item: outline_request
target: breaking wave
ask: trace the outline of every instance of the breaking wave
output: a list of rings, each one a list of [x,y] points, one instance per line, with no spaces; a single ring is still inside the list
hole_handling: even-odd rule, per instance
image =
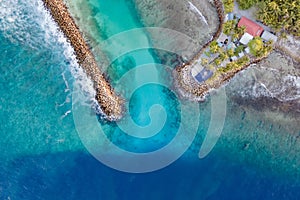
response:
[[[300,77],[295,75],[290,74],[286,72],[275,69],[262,67],[250,67],[250,68],[242,72],[234,78],[228,86],[229,90],[235,95],[245,98],[250,98],[269,97],[274,98],[282,102],[300,100]]]
[[[58,49],[63,49],[63,55],[64,55],[66,64],[73,75],[75,84],[83,91],[90,101],[91,102],[82,102],[95,105],[95,92],[92,81],[89,79],[77,63],[76,57],[74,53],[74,50],[52,18],[51,14],[47,10],[41,0],[32,0],[28,1],[14,0],[6,0],[2,1],[0,0],[0,30],[2,35],[13,43],[20,44],[25,47],[34,51],[42,49],[51,51],[55,51]]]

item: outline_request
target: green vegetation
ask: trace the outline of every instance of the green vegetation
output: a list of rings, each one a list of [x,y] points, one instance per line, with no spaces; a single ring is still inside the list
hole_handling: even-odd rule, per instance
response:
[[[236,34],[240,37],[246,32],[246,27],[245,26],[241,26],[241,27],[236,26],[234,30]]]
[[[235,39],[236,39],[240,38],[245,32],[246,28],[245,26],[239,27],[237,25],[237,21],[235,20],[230,20],[226,21],[223,25],[223,30],[224,34],[226,34],[228,36],[232,36],[233,41]]]
[[[221,52],[219,56],[219,58],[220,58],[222,62],[226,60],[226,58],[227,60],[229,56],[228,55],[226,52]]]
[[[204,54],[208,57],[212,56],[211,55],[211,52],[209,51],[205,51]]]
[[[227,36],[231,35],[233,30],[236,28],[237,22],[234,20],[230,20],[226,21],[223,25],[223,30],[224,34],[228,35]]]
[[[238,66],[242,67],[249,63],[250,61],[249,57],[248,56],[244,56],[239,59],[235,61]]]
[[[235,47],[234,54],[235,56],[236,54],[236,56],[244,50],[246,48],[242,45],[239,45],[236,49]]]
[[[241,67],[243,67],[250,62],[250,60],[248,56],[244,56],[239,59],[235,61],[228,63],[227,63],[226,67],[222,67],[218,68],[218,70],[217,71],[221,73],[226,73],[233,70],[238,70],[243,68]]]
[[[258,18],[262,21],[267,25],[271,27],[277,31],[280,31],[284,36],[287,32],[295,36],[300,36],[300,0],[266,0],[262,1],[256,0],[237,0],[238,4],[241,9],[247,9],[256,4],[258,9]]]
[[[222,0],[226,14],[227,13],[233,12],[234,6],[234,0]]]
[[[218,67],[221,63],[222,61],[219,57],[215,59],[214,62]]]
[[[264,44],[261,38],[260,37],[257,37],[253,38],[248,44],[249,49],[250,47],[250,53],[255,56],[257,57],[261,54],[260,52],[262,51]]]
[[[264,1],[260,3],[260,9],[258,12],[258,18],[263,21],[266,25],[270,26],[276,30],[277,31],[287,32],[296,36],[300,36],[300,0],[284,0],[286,1],[278,0],[264,0]]]
[[[251,40],[248,44],[249,50],[250,48],[250,53],[256,57],[261,57],[265,56],[272,51],[273,47],[273,43],[274,42],[270,41],[266,43],[263,43],[262,39],[259,37],[255,37],[255,38]]]
[[[235,56],[234,55],[234,49],[232,48],[230,49],[226,52],[229,57]]]
[[[220,47],[218,45],[217,40],[216,42],[215,40],[211,42],[210,45],[210,52],[212,53],[216,53],[220,51]]]
[[[239,3],[239,8],[244,10],[247,9],[248,9],[260,1],[258,0],[237,0],[238,5]]]
[[[207,60],[209,59],[203,58],[201,59],[201,63],[203,66],[208,64],[209,61]]]

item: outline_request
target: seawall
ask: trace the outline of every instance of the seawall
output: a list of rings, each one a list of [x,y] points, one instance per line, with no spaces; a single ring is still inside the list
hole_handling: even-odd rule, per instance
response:
[[[75,22],[68,11],[67,7],[62,0],[43,0],[45,6],[49,11],[60,28],[74,49],[78,63],[83,69],[87,75],[93,82],[96,93],[96,99],[101,109],[106,116],[107,120],[113,121],[117,120],[121,118],[123,113],[123,101],[113,90],[109,83],[105,78],[103,74],[98,66],[96,61],[94,57]]]
[[[200,84],[196,82],[190,73],[190,68],[192,63],[196,62],[204,51],[210,44],[211,42],[219,37],[222,31],[222,28],[225,16],[223,4],[221,0],[211,0],[211,2],[215,7],[218,15],[219,21],[218,29],[217,30],[209,41],[194,55],[192,59],[182,65],[177,66],[173,72],[174,82],[175,87],[182,98],[187,98],[194,101],[204,101],[207,94],[212,90],[220,87],[227,81],[233,77],[238,71],[232,74],[225,74],[218,82],[211,86],[205,83]]]

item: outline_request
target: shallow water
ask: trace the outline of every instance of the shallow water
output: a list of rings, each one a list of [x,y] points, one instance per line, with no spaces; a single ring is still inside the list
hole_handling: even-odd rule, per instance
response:
[[[130,113],[134,122],[141,126],[153,123],[149,130],[137,136],[127,135],[118,126],[126,129],[127,120],[125,124],[107,123],[98,118],[90,109],[88,92],[83,96],[80,87],[89,92],[89,86],[78,69],[70,47],[41,7],[41,2],[37,0],[25,3],[18,1],[0,1],[0,51],[2,56],[0,62],[1,115],[0,139],[0,199],[168,199],[297,199],[300,195],[299,173],[300,159],[298,152],[299,121],[288,114],[272,112],[266,109],[253,109],[237,103],[228,93],[225,123],[221,138],[211,153],[203,159],[198,159],[198,153],[209,126],[212,109],[211,104],[214,97],[195,107],[193,103],[181,102],[171,90],[171,80],[169,71],[159,64],[160,59],[153,52],[146,49],[130,52],[113,59],[119,53],[112,48],[102,50],[103,41],[118,33],[142,26],[131,6],[133,2],[123,1],[73,1],[73,5],[80,5],[81,12],[77,11],[77,20],[82,20],[80,26],[87,26],[85,34],[91,44],[99,63],[113,63],[106,66],[101,65],[108,73],[115,87],[127,100]],[[179,125],[183,125],[186,134],[173,147],[166,158],[185,147],[184,141],[191,139],[193,126],[198,127],[199,122],[199,127],[193,143],[181,157],[168,167],[150,173],[140,174],[127,173],[114,170],[99,162],[86,149],[93,150],[95,144],[103,143],[106,137],[121,149],[138,153],[150,152],[169,144],[175,136]],[[123,43],[116,43],[123,47],[152,46],[146,31],[137,31]],[[117,151],[111,151],[108,145],[106,151],[101,152],[112,161],[116,158],[122,160],[123,153],[119,158]],[[164,127],[157,135],[147,138],[160,124]],[[135,86],[151,81],[155,83],[144,85],[134,91]],[[200,111],[200,117],[194,114],[198,107]],[[102,129],[105,136],[101,137],[98,127]],[[14,16],[18,16],[13,24],[11,21]],[[152,108],[153,114],[150,108],[155,104],[161,105]],[[142,66],[154,62],[158,64]],[[181,111],[187,107],[186,113]],[[130,126],[131,131],[136,129]],[[122,18],[118,17],[122,12]]]

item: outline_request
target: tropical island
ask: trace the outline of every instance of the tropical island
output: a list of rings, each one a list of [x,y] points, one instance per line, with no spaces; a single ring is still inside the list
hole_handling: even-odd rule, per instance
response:
[[[224,85],[239,72],[245,69],[252,64],[259,62],[270,54],[275,49],[293,58],[294,62],[300,62],[299,57],[289,42],[285,42],[286,38],[298,39],[300,35],[300,0],[293,1],[291,0],[283,2],[279,0],[267,0],[263,2],[256,0],[211,0],[210,2],[216,8],[219,20],[219,26],[212,39],[203,46],[194,57],[187,62],[177,66],[173,72],[175,80],[175,85],[180,95],[189,99],[199,101],[203,100],[210,91],[217,89]],[[115,93],[108,80],[101,71],[88,45],[84,39],[78,27],[68,11],[67,7],[62,0],[43,0],[45,6],[50,12],[62,31],[73,47],[79,64],[83,69],[88,77],[92,80],[96,93],[95,98],[99,106],[100,110],[108,120],[113,121],[120,119],[123,114],[123,100]]]
[[[290,48],[288,43],[283,41],[289,37],[294,39],[300,37],[300,1],[292,1],[268,0],[263,2],[256,0],[249,1],[247,0],[239,0],[235,2],[234,0],[213,0],[218,12],[220,24],[219,28],[212,40],[207,43],[191,61],[177,67],[174,74],[177,88],[179,89],[179,93],[183,96],[193,100],[203,100],[209,92],[222,86],[232,78],[239,72],[252,64],[257,63],[268,56],[274,49],[292,57],[295,62],[299,62],[299,58],[294,50]]]

